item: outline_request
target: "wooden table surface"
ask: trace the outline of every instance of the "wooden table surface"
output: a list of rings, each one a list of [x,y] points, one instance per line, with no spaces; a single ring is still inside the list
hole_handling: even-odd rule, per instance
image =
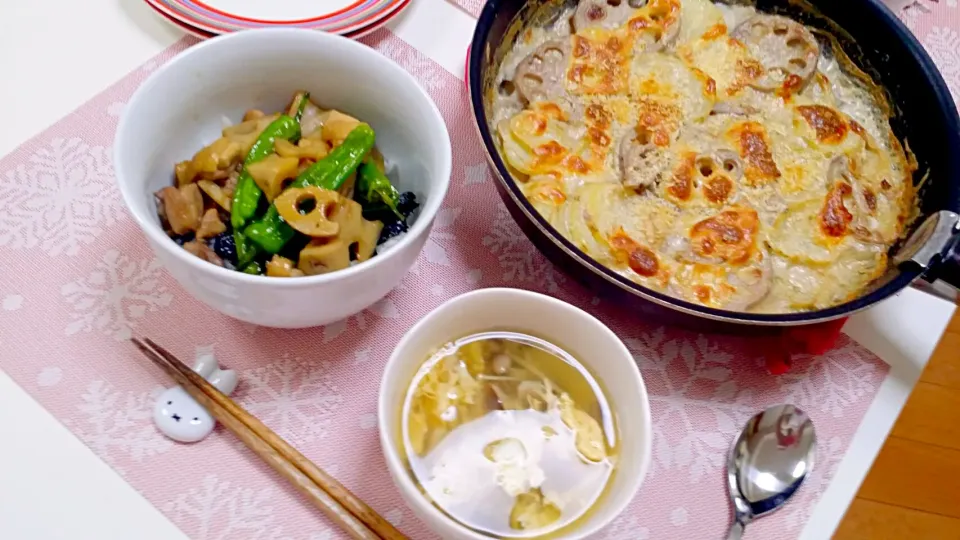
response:
[[[960,540],[960,311],[957,312],[938,346],[841,524],[835,536],[839,540],[861,539],[878,540]]]

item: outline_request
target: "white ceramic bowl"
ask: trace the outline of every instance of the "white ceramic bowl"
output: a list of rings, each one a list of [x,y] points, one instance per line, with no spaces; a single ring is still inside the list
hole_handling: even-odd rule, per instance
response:
[[[237,319],[264,326],[291,328],[317,326],[345,318],[370,306],[394,287],[418,257],[447,190],[451,171],[451,147],[444,121],[432,100],[407,71],[367,46],[333,34],[299,29],[267,29],[237,32],[193,46],[154,72],[137,90],[125,108],[117,130],[114,148],[114,166],[122,197],[162,264],[188,292],[212,307]],[[401,190],[415,192],[421,205],[419,215],[409,232],[393,249],[349,269],[318,276],[284,279],[249,275],[215,266],[189,254],[165,235],[156,214],[153,192],[172,183],[174,163],[188,158],[220,135],[224,116],[237,123],[246,109],[282,110],[297,89],[306,89],[320,105],[340,109],[370,124],[376,132],[378,149],[396,166]]]
[[[573,355],[596,377],[607,394],[617,419],[620,438],[619,464],[603,497],[587,519],[574,531],[564,536],[565,540],[586,538],[611,522],[631,501],[640,487],[650,462],[652,429],[648,396],[634,359],[620,339],[597,319],[580,309],[548,296],[516,289],[491,288],[470,292],[449,300],[424,317],[403,336],[388,361],[381,383],[378,407],[378,419],[382,449],[390,472],[404,499],[418,517],[444,540],[486,540],[490,538],[459,525],[432,504],[417,487],[405,463],[400,435],[402,406],[408,386],[416,371],[435,349],[453,340],[483,331],[500,330],[526,332],[550,341]]]

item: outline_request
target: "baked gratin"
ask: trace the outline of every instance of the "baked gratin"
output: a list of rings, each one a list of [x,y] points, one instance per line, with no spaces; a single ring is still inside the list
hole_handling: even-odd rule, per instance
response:
[[[550,224],[590,257],[645,287],[712,308],[762,313],[785,313],[824,308],[855,298],[887,269],[887,250],[899,240],[915,211],[914,166],[890,128],[885,102],[875,86],[829,40],[788,17],[761,13],[750,7],[718,5],[706,0],[583,0],[552,27],[525,29],[502,63],[493,115],[501,154],[526,197]]]

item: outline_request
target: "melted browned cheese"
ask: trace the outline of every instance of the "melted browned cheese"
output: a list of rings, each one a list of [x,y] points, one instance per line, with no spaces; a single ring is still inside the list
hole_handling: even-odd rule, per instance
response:
[[[560,96],[528,104],[514,95],[497,96],[493,114],[503,155],[530,201],[560,232],[597,261],[643,285],[702,305],[738,311],[783,313],[823,308],[852,299],[887,269],[887,250],[901,237],[915,205],[911,166],[871,93],[839,68],[830,51],[822,48],[813,77],[785,76],[778,88],[759,89],[767,59],[733,32],[757,13],[751,8],[713,5],[709,0],[652,0],[616,26],[588,27],[573,34],[565,20],[553,27],[527,30],[502,64],[500,79],[511,80],[520,61],[547,40],[564,40],[570,47]],[[637,181],[624,180],[629,162],[620,143],[626,138],[643,147]],[[597,10],[586,14],[587,19],[603,17]]]

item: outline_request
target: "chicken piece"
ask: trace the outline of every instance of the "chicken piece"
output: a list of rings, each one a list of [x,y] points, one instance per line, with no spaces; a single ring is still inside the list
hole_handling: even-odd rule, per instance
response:
[[[206,261],[221,267],[223,266],[223,261],[204,241],[194,240],[184,244],[183,246],[185,250],[198,257]]]
[[[210,208],[203,214],[200,225],[196,233],[196,238],[201,240],[215,236],[225,231],[227,226],[221,221],[217,208]]]
[[[266,263],[266,275],[272,277],[300,277],[305,275],[303,271],[295,267],[293,261],[285,257],[278,255],[274,255],[271,260]]]
[[[204,206],[201,192],[196,184],[188,184],[179,188],[169,186],[159,191],[156,195],[162,204],[164,216],[173,232],[178,235],[197,230],[200,224]]]
[[[564,79],[568,64],[571,50],[570,40],[559,39],[546,42],[531,53],[518,64],[512,81],[521,98],[527,103],[539,101],[548,101],[565,95]]]

